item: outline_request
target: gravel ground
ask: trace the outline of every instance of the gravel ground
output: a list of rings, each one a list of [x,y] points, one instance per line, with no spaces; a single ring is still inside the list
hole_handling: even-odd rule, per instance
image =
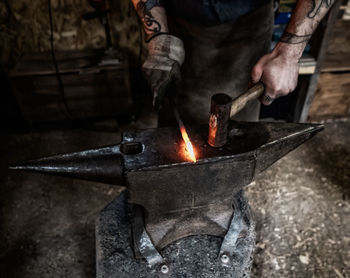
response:
[[[310,141],[289,154],[260,175],[246,190],[257,224],[257,248],[255,254],[252,277],[350,277],[350,146],[350,120],[345,120],[326,123],[326,129]],[[51,154],[79,150],[100,145],[112,144],[119,141],[120,136],[116,133],[76,129],[77,130],[54,131],[11,135],[7,144],[1,144],[1,151],[0,178],[0,277],[95,277],[95,244],[94,225],[98,212],[120,193],[122,187],[112,187],[107,185],[46,175],[6,171],[7,161],[11,163]]]
[[[256,181],[248,187],[247,194],[257,222],[257,244],[253,272],[255,277],[350,277],[350,146],[350,120],[340,122],[327,123],[325,130],[308,142],[289,154],[259,176]]]

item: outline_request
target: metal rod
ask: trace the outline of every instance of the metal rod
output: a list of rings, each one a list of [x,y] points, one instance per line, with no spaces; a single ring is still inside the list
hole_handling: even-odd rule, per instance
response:
[[[173,106],[173,110],[175,118],[178,124],[180,129],[182,128],[186,128],[184,126],[184,124],[176,107],[175,106],[174,104]]]

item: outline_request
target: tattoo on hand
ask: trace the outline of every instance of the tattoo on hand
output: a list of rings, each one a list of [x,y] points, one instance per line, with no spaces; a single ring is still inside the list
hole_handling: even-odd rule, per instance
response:
[[[280,42],[283,42],[289,44],[298,44],[306,42],[311,38],[311,35],[297,35],[292,33],[286,32],[285,32],[280,39]]]
[[[318,15],[320,11],[322,6],[325,5],[326,8],[328,8],[333,4],[334,0],[311,0],[311,8],[307,15],[308,18],[313,19]]]
[[[162,6],[161,4],[161,0],[140,0],[136,6],[136,10],[140,17],[142,22],[143,22],[144,26],[146,32],[156,33],[161,31],[161,25],[153,16],[151,12],[151,9],[158,6]]]

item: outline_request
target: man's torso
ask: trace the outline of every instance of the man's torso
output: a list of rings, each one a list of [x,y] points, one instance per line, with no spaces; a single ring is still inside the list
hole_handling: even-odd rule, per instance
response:
[[[163,2],[168,14],[172,16],[183,18],[193,23],[208,25],[215,25],[234,21],[255,9],[260,7],[265,1],[263,0],[168,0]]]

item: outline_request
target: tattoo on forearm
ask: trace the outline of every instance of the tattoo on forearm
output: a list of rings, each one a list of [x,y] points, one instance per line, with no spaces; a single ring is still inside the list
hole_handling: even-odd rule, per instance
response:
[[[307,15],[308,18],[313,19],[320,13],[321,8],[323,5],[327,8],[331,7],[332,3],[333,5],[334,0],[311,0],[311,6],[310,10]]]
[[[298,44],[306,42],[311,38],[311,35],[297,35],[292,33],[286,32],[285,32],[280,39],[280,42],[282,42],[290,44]]]
[[[137,3],[136,8],[136,10],[140,18],[144,25],[145,30],[146,32],[157,33],[161,31],[161,25],[153,16],[151,12],[151,9],[158,6],[162,6],[161,4],[161,0],[141,0]]]

